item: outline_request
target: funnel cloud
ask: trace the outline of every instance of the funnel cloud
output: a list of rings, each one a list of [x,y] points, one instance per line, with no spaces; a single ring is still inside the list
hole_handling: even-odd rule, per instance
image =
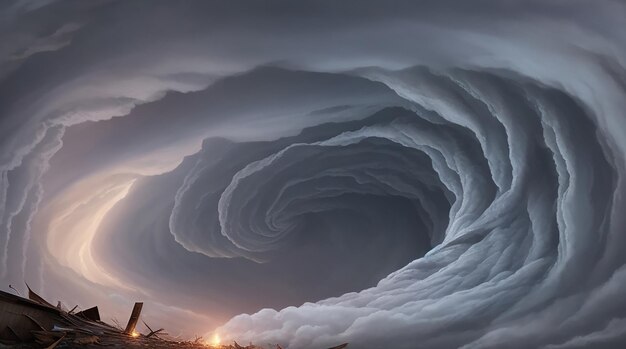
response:
[[[125,318],[134,301],[145,302],[143,317],[175,336],[218,335],[226,342],[278,343],[285,348],[322,348],[347,342],[354,348],[619,348],[626,345],[626,217],[626,30],[626,3],[614,0],[583,1],[487,0],[465,1],[213,1],[9,0],[0,5],[0,289],[23,288],[24,280],[47,299],[83,309],[98,304],[104,319]]]

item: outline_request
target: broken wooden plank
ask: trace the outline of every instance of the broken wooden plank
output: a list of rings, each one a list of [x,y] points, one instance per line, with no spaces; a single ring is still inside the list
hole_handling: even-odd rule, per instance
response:
[[[158,334],[163,334],[161,333],[165,330],[162,328],[159,329],[155,331],[152,331],[147,335],[144,337],[149,338],[152,336],[158,337],[159,339]]]
[[[60,332],[40,331],[31,331],[31,333],[34,337],[37,343],[44,345],[48,345],[54,342],[60,338],[66,335],[66,333],[64,332]]]
[[[41,304],[54,308],[54,306],[46,301],[46,300],[37,294],[33,291],[32,290],[27,283],[25,283],[27,287],[28,291],[28,298]]]
[[[21,314],[23,315],[29,319],[42,330],[45,331],[46,329],[35,319],[31,316],[27,314]]]
[[[132,335],[134,331],[140,316],[143,304],[142,302],[136,302],[133,308],[130,319],[129,320],[125,330],[124,333],[128,335]]]
[[[340,345],[329,348],[330,349],[343,349],[347,347],[348,345],[348,343],[342,343],[344,344],[340,344]]]
[[[65,337],[65,335],[63,335],[63,336],[53,343],[44,349],[54,349],[57,345],[61,343],[61,342]]]
[[[95,306],[93,307],[76,313],[77,316],[81,316],[89,320],[94,321],[99,321],[101,320],[98,308],[99,307]]]
[[[149,338],[154,336],[157,338],[161,338],[157,335],[159,334],[163,334],[164,328],[161,328],[157,330],[156,331],[151,328],[146,322],[142,320],[142,323],[147,327],[150,332],[144,337]],[[198,338],[196,338],[196,341],[198,341]]]

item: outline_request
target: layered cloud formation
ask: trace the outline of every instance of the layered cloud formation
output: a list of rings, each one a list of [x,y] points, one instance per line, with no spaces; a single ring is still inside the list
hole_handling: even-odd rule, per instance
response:
[[[625,184],[626,162],[626,32],[626,5],[618,1],[477,1],[361,2],[243,2],[13,1],[0,5],[0,288],[26,281],[48,298],[84,308],[98,303],[106,317],[125,318],[134,300],[146,301],[145,320],[184,336],[216,332],[227,341],[277,343],[290,348],[321,348],[347,341],[356,348],[613,348],[626,343],[626,257]]]

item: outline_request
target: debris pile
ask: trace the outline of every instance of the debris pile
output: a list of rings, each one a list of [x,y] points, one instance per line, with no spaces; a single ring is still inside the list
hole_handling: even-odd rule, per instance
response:
[[[60,303],[55,307],[33,291],[26,285],[28,289],[28,298],[23,298],[0,290],[0,349],[7,348],[18,349],[27,348],[64,349],[81,348],[81,349],[106,347],[115,348],[139,348],[172,349],[176,348],[187,349],[201,348],[228,349],[265,349],[256,345],[241,346],[236,341],[232,344],[215,346],[204,343],[201,337],[193,341],[175,341],[162,337],[167,335],[162,327],[154,331],[147,323],[142,322],[150,332],[146,334],[139,334],[135,329],[140,318],[143,303],[135,303],[128,322],[124,329],[119,326],[113,326],[101,321],[98,307],[94,307],[75,313],[77,306],[68,311],[64,310]],[[347,347],[346,343],[328,349],[343,349]],[[271,349],[283,349],[279,344]]]
[[[101,321],[98,306],[74,313],[75,307],[69,311],[63,310],[60,303],[55,307],[30,289],[27,284],[28,290],[28,299],[0,291],[0,342],[15,348],[31,348],[35,346],[48,349],[59,348],[84,348],[106,346],[121,348],[150,347],[150,348],[205,347],[199,343],[191,346],[185,346],[181,343],[164,340],[157,336],[164,330],[152,331],[147,335],[142,335],[136,332],[135,328],[139,320],[143,304],[136,302],[125,330],[113,326]]]

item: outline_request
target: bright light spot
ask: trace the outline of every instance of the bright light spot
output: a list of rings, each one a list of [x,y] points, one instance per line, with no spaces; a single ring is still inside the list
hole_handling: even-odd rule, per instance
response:
[[[211,343],[212,346],[216,347],[220,346],[221,340],[221,339],[218,333],[215,333],[212,338]]]
[[[138,332],[134,331],[131,333],[131,336],[135,338],[139,337],[140,334]]]

